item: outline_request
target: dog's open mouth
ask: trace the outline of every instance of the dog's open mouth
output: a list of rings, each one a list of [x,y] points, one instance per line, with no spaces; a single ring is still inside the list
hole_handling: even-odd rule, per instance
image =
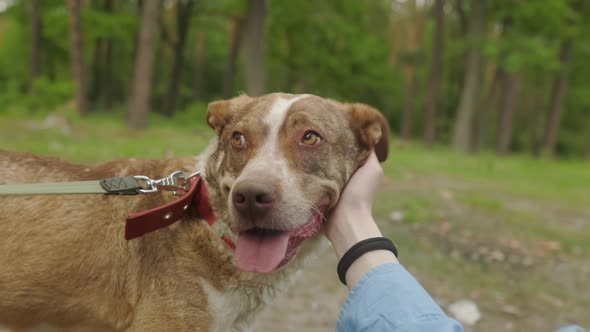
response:
[[[301,242],[307,238],[314,236],[320,229],[328,205],[323,205],[316,210],[308,222],[298,228],[289,231],[285,231],[269,229],[255,228],[240,232],[236,245],[236,249],[234,253],[234,258],[237,266],[240,270],[248,272],[267,273],[272,272],[286,264],[294,257]]]

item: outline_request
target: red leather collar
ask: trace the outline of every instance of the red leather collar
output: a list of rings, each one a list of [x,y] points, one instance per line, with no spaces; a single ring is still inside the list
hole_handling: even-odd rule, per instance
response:
[[[189,214],[194,214],[200,218],[206,220],[208,224],[212,226],[215,222],[216,218],[210,206],[208,199],[206,186],[201,177],[197,176],[189,180],[189,188],[185,194],[176,200],[159,207],[129,215],[126,220],[125,231],[125,239],[130,240],[168,226],[174,223]],[[230,247],[235,248],[234,242],[225,234],[222,238]]]

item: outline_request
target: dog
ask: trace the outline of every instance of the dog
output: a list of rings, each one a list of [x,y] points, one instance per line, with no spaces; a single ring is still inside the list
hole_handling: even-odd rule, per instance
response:
[[[217,133],[210,146],[199,157],[158,160],[123,159],[92,167],[72,164],[58,159],[8,151],[0,151],[0,183],[31,183],[94,180],[115,176],[134,175],[162,176],[177,170],[189,172],[200,170],[206,187],[209,204],[217,220],[212,228],[196,216],[186,216],[172,225],[128,241],[123,238],[125,216],[166,204],[177,198],[168,192],[133,196],[84,194],[76,195],[38,195],[0,196],[0,323],[16,330],[49,323],[63,330],[114,331],[250,331],[257,314],[288,286],[296,273],[327,243],[322,236],[322,226],[330,209],[335,206],[348,179],[366,160],[373,149],[381,162],[387,158],[389,137],[387,121],[378,110],[363,104],[347,104],[316,96],[276,93],[254,98],[245,95],[209,103],[206,122]],[[230,239],[230,244],[219,236],[223,233]]]

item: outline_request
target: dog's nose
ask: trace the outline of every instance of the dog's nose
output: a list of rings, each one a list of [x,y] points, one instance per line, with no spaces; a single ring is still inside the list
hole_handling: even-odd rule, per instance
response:
[[[237,211],[241,214],[252,218],[261,217],[267,213],[273,206],[276,199],[276,190],[274,186],[266,183],[247,181],[243,181],[234,186],[232,197],[233,204]]]

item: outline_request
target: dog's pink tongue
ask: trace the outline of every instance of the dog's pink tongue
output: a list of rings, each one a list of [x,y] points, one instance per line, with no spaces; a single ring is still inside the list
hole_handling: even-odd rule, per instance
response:
[[[250,272],[267,273],[275,270],[286,255],[289,239],[289,232],[260,232],[242,232],[239,236],[236,245],[236,249],[234,253],[234,258],[239,269],[243,271]]]

